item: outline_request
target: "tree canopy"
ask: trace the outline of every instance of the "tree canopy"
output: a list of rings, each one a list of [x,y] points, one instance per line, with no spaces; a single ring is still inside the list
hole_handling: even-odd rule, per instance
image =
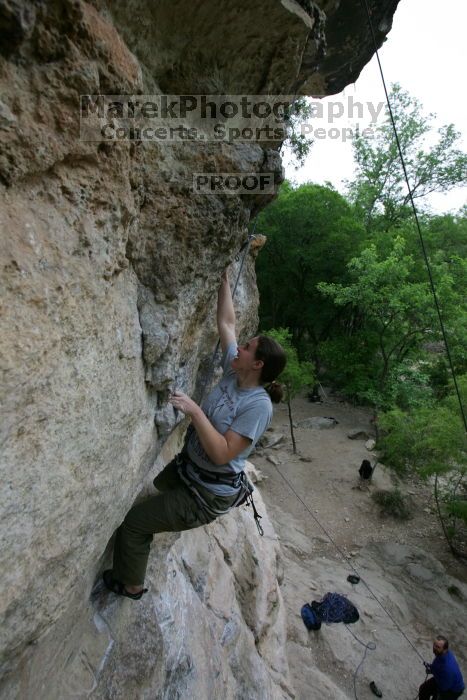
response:
[[[345,394],[349,399],[373,406],[386,433],[383,446],[388,464],[434,478],[436,503],[444,531],[453,551],[458,524],[467,522],[466,494],[465,430],[448,363],[419,234],[408,203],[410,199],[389,118],[385,118],[371,141],[359,134],[353,147],[357,170],[353,182],[349,183],[347,199],[329,186],[284,184],[277,199],[260,216],[258,231],[267,235],[267,243],[258,260],[258,284],[260,292],[260,321],[263,329],[278,327],[291,329],[286,341],[295,345],[297,362],[313,360],[319,377]],[[453,125],[432,129],[433,115],[425,116],[418,102],[397,85],[392,87],[391,98],[412,196],[419,205],[419,217],[424,244],[455,371],[463,393],[466,389],[467,359],[467,311],[464,298],[467,287],[467,206],[455,214],[432,215],[426,202],[428,193],[447,191],[467,181],[467,155],[457,148],[458,135]]]
[[[410,196],[419,202],[432,192],[445,192],[467,182],[467,155],[455,146],[461,136],[452,124],[441,126],[435,131],[433,124],[434,114],[424,116],[422,105],[398,84],[394,84],[390,92],[393,115],[404,160],[410,188],[410,195],[407,187],[391,120],[389,114],[381,125],[376,127],[374,138],[369,139],[358,133],[354,141],[354,156],[356,167],[356,175],[349,187],[350,197],[363,216],[368,226],[376,219],[387,228],[412,215],[409,208]]]
[[[267,236],[267,245],[259,257],[257,266],[258,282],[261,295],[261,323],[264,328],[282,326],[290,329],[297,344],[308,336],[316,344],[321,338],[326,336],[340,312],[333,304],[323,300],[316,286],[322,281],[333,282],[347,277],[346,264],[350,257],[358,251],[365,235],[364,227],[357,219],[349,203],[332,188],[309,184],[295,188],[286,182],[281,189],[278,199],[260,215],[258,230]]]

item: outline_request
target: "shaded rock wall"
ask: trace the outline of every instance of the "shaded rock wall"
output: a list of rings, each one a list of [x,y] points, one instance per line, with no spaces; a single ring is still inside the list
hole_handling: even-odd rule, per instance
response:
[[[266,144],[217,144],[89,143],[79,140],[79,94],[116,94],[204,92],[313,94],[334,92],[355,78],[373,51],[358,0],[339,2],[179,2],[47,0],[35,3],[0,0],[0,105],[1,357],[1,402],[2,528],[0,546],[2,668],[11,691],[37,671],[37,659],[47,659],[44,685],[33,695],[47,697],[47,684],[56,688],[67,667],[53,664],[54,643],[61,648],[90,612],[89,594],[110,537],[139,492],[162,447],[179,420],[167,403],[167,392],[176,385],[190,393],[215,341],[213,314],[219,276],[243,242],[251,216],[268,202],[268,197],[194,195],[191,189],[192,172],[274,172],[277,185],[282,179],[280,157]],[[253,256],[249,256],[238,294],[240,334],[255,332],[257,299]],[[397,0],[371,1],[379,42],[388,30]],[[35,652],[37,640],[49,638],[48,652]],[[204,532],[195,541],[202,551]]]

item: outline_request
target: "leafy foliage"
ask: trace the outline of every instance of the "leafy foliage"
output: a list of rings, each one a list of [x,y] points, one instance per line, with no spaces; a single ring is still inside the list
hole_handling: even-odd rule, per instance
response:
[[[361,387],[355,386],[354,391],[358,398],[364,398],[378,405],[387,406],[394,397],[394,382],[401,378],[400,366],[405,363],[434,325],[434,314],[427,283],[414,282],[410,279],[413,262],[412,257],[405,254],[405,240],[401,237],[395,237],[389,256],[380,258],[375,245],[370,245],[357,257],[352,259],[348,265],[350,283],[346,285],[338,283],[320,283],[317,288],[339,306],[348,306],[360,317],[362,328],[355,335],[360,347],[368,351],[368,363],[362,363],[363,357],[357,357],[358,374],[365,373],[367,380]],[[354,356],[347,357],[347,373],[354,369]]]
[[[309,184],[295,187],[285,182],[276,201],[260,215],[259,229],[269,239],[258,261],[258,283],[261,299],[260,316],[262,328],[288,328],[287,342],[297,350],[297,360],[312,357],[318,374],[356,400],[386,411],[379,422],[385,433],[381,443],[386,461],[402,473],[413,471],[433,480],[434,493],[442,526],[451,548],[465,519],[467,500],[465,438],[458,404],[451,385],[451,376],[419,234],[410,208],[410,194],[417,202],[425,249],[455,372],[467,376],[467,310],[464,297],[467,286],[467,207],[455,214],[433,216],[425,204],[428,193],[445,192],[467,182],[467,155],[458,149],[458,134],[452,124],[433,129],[433,115],[423,115],[421,104],[396,84],[392,89],[391,100],[410,187],[409,195],[389,117],[377,128],[374,139],[357,136],[353,149],[358,173],[350,185],[348,202],[332,188]],[[463,380],[460,393],[465,396],[467,385]]]
[[[297,351],[292,342],[292,336],[289,330],[284,328],[267,330],[267,335],[276,340],[283,348],[287,357],[287,363],[285,368],[277,380],[286,386],[286,402],[292,399],[306,386],[312,385],[315,381],[314,368],[312,362],[299,360]]]
[[[435,474],[445,474],[458,465],[465,465],[466,453],[466,443],[464,431],[458,408],[453,410],[444,405],[423,406],[408,413],[397,408],[389,411],[380,417],[380,425],[387,433],[378,444],[384,452],[384,458],[387,463],[402,473],[415,470],[425,477]]]
[[[316,185],[305,185],[295,188],[289,183],[284,183],[277,200],[260,215],[258,230],[267,235],[267,244],[258,259],[257,267],[258,281],[261,296],[260,319],[262,328],[286,327],[291,330],[295,345],[302,357],[310,347],[313,354],[319,340],[329,335],[341,312],[333,303],[324,300],[317,290],[317,284],[322,281],[335,281],[346,278],[346,264],[350,257],[357,252],[364,237],[363,227],[356,219],[349,204],[333,189]]]
[[[390,99],[402,153],[404,158],[412,199],[420,200],[433,192],[445,192],[467,181],[467,155],[455,147],[460,135],[451,124],[438,128],[435,143],[430,137],[433,131],[432,121],[435,115],[423,116],[421,102],[410,96],[398,83],[391,87]],[[375,128],[375,137],[370,140],[360,135],[354,140],[354,156],[357,168],[357,176],[349,188],[350,195],[369,225],[375,217],[382,216],[386,229],[411,215],[407,207],[410,200],[389,113],[383,124]]]
[[[292,107],[286,115],[284,120],[288,135],[288,137],[281,147],[288,146],[296,163],[296,170],[303,165],[312,147],[312,141],[301,133],[300,127],[303,122],[307,122],[310,118],[312,114],[312,109],[308,101],[305,97],[297,97],[294,102]]]
[[[385,462],[401,472],[417,471],[423,478],[434,477],[440,518],[446,535],[451,547],[454,551],[454,537],[459,534],[459,521],[465,530],[467,523],[467,442],[456,394],[453,392],[436,404],[422,406],[407,412],[396,409],[391,410],[380,418],[380,426],[387,432],[378,443],[384,453]],[[467,375],[463,375],[459,382],[461,394],[467,390]]]
[[[397,519],[406,520],[410,518],[412,514],[406,497],[404,497],[400,490],[396,488],[392,491],[388,490],[380,490],[376,491],[372,494],[372,498],[380,505],[382,515],[388,515]]]

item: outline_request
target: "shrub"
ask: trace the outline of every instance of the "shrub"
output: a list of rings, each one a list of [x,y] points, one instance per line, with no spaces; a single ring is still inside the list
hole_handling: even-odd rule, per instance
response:
[[[406,520],[412,517],[412,515],[407,498],[405,498],[398,488],[391,491],[389,490],[378,490],[373,493],[372,497],[379,506],[381,515],[387,515],[400,520]]]

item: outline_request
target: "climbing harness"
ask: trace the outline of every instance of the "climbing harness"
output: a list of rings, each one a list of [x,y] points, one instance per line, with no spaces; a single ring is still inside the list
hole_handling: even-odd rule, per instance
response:
[[[242,480],[240,473],[231,475],[227,474],[221,474],[207,471],[200,468],[192,462],[191,467],[196,474],[204,481],[208,483],[214,483],[231,486],[233,488],[239,488]]]
[[[178,474],[183,482],[191,492],[201,509],[210,517],[216,517],[227,514],[232,508],[238,506],[240,500],[244,498],[247,488],[244,482],[247,478],[242,471],[238,476],[238,486],[239,490],[235,500],[228,508],[222,509],[214,509],[205,499],[200,493],[195,482],[191,479],[187,473],[187,468],[188,464],[179,454],[175,459],[177,460]],[[232,485],[232,480],[222,479],[218,479],[215,483]]]
[[[183,451],[174,458],[178,474],[193,496],[201,509],[211,518],[215,518],[226,514],[233,508],[245,504],[252,507],[254,519],[260,536],[264,536],[264,531],[259,521],[262,517],[257,511],[252,494],[254,490],[254,486],[243,471],[234,475],[214,473],[200,468],[188,459]],[[201,480],[210,483],[224,484],[238,489],[237,496],[231,505],[225,509],[214,509],[205,499],[200,493],[196,483],[192,480],[187,472],[187,465],[199,476]]]

